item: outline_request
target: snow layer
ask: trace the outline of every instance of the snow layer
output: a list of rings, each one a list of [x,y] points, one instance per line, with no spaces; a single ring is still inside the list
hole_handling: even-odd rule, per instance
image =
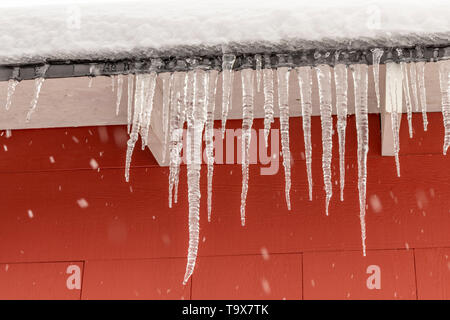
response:
[[[49,1],[1,0],[0,5],[0,63],[24,62],[49,58],[55,59],[113,57],[169,54],[186,55],[236,49],[236,43],[240,52],[276,51],[279,46],[292,49],[316,47],[320,45],[330,47],[342,45],[353,47],[387,45],[412,45],[419,43],[448,42],[450,37],[450,2],[446,0],[357,1],[303,0],[229,0],[225,1],[209,0],[186,1],[168,0],[129,1],[121,0],[82,1],[78,0]]]

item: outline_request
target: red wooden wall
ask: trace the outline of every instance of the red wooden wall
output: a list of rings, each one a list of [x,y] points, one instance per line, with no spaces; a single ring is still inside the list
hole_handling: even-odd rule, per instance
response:
[[[362,257],[361,250],[357,188],[356,137],[354,118],[349,116],[347,135],[345,202],[339,202],[338,135],[333,135],[333,194],[329,217],[325,217],[321,157],[321,140],[320,119],[313,118],[313,159],[314,201],[308,201],[301,118],[291,118],[292,186],[292,211],[288,212],[284,200],[284,178],[282,169],[275,175],[260,175],[260,165],[251,165],[247,210],[247,225],[241,228],[239,213],[241,186],[240,164],[215,166],[212,222],[208,223],[206,217],[206,167],[202,172],[201,235],[197,267],[189,285],[182,286],[188,243],[186,177],[185,166],[181,171],[179,203],[169,210],[167,205],[168,169],[159,167],[149,151],[134,150],[130,184],[124,181],[126,130],[123,126],[50,129],[12,131],[12,138],[0,137],[0,254],[0,298],[119,299],[332,299],[407,299],[450,298],[450,163],[450,159],[442,155],[443,129],[441,114],[429,114],[429,132],[423,133],[420,114],[414,115],[415,138],[407,138],[407,120],[401,122],[401,178],[396,177],[393,157],[380,157],[380,121],[378,115],[370,115],[370,149],[368,159],[367,257]],[[379,266],[381,271],[381,289],[368,289],[366,283],[370,264]],[[73,265],[80,269],[81,287],[68,289],[66,283]],[[239,128],[242,121],[228,121],[229,128]],[[99,169],[91,169],[91,158],[99,164]],[[262,120],[256,120],[255,128],[263,128]],[[88,206],[79,206],[79,200],[85,201]]]

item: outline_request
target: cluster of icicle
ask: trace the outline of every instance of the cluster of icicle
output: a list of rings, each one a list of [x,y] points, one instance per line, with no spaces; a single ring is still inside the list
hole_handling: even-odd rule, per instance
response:
[[[354,64],[349,66],[339,61],[339,52],[335,52],[335,68],[328,65],[271,68],[269,56],[255,55],[255,70],[249,68],[241,70],[242,91],[242,163],[241,224],[245,226],[245,211],[249,177],[249,152],[254,110],[255,81],[257,91],[264,91],[264,133],[266,144],[274,118],[274,75],[277,77],[283,163],[285,179],[285,198],[288,210],[291,209],[290,198],[291,176],[289,137],[289,125],[290,109],[288,93],[290,73],[296,72],[299,84],[309,196],[311,202],[313,185],[311,166],[312,161],[311,128],[313,71],[318,82],[322,133],[322,163],[324,187],[326,196],[325,211],[327,216],[332,192],[331,171],[333,126],[332,115],[332,81],[333,77],[336,94],[337,128],[339,144],[340,201],[344,201],[345,169],[345,140],[348,99],[348,68],[352,73],[354,84],[355,109],[357,136],[358,185],[359,193],[361,234],[363,254],[366,255],[366,233],[365,220],[368,140],[369,136],[368,115],[368,66],[364,64]],[[216,94],[219,72],[196,66],[197,61],[191,58],[189,63],[194,66],[193,70],[158,74],[153,69],[146,73],[128,74],[127,126],[129,135],[126,157],[125,178],[129,182],[129,169],[134,148],[140,134],[143,149],[147,146],[156,84],[159,77],[163,88],[162,123],[164,155],[169,154],[169,207],[177,203],[179,178],[183,140],[183,128],[187,123],[186,149],[189,214],[189,244],[186,271],[184,279],[185,285],[194,271],[199,243],[200,193],[199,185],[202,159],[203,131],[205,136],[207,168],[207,203],[208,221],[211,221],[213,167],[214,163],[213,130]],[[412,136],[411,116],[413,105],[419,111],[419,100],[422,111],[424,130],[427,129],[424,62],[401,63],[402,92],[392,91],[389,98],[394,106],[398,93],[405,96],[410,138]],[[442,96],[442,109],[445,131],[443,154],[450,147],[450,60],[439,61],[439,79]],[[233,68],[236,58],[234,54],[224,54],[222,61],[222,138],[230,108],[234,76]],[[28,122],[35,110],[48,65],[36,69],[35,89],[27,117]],[[398,156],[399,148],[399,116],[402,106],[397,106],[391,111],[395,156],[398,175],[400,175]],[[378,107],[380,107],[379,78],[379,63],[384,52],[380,49],[373,49],[373,73]],[[111,76],[113,92],[117,86],[116,115],[119,111],[124,75]],[[10,108],[11,100],[18,82],[18,69],[14,69],[15,74],[8,85],[6,109]],[[93,85],[91,77],[88,85]],[[261,67],[264,58],[265,68]]]

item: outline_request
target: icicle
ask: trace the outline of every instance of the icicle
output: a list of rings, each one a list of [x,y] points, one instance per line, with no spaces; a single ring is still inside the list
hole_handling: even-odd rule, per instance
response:
[[[418,96],[417,79],[416,64],[413,62],[411,62],[410,65],[410,70],[411,86],[414,99],[415,106],[415,110],[418,111],[419,111],[419,101]]]
[[[366,256],[366,246],[365,242],[366,238],[365,212],[366,208],[366,192],[367,170],[367,155],[369,147],[368,103],[368,97],[367,93],[368,83],[368,68],[366,64],[351,65],[354,82],[355,106],[355,110],[357,134],[357,142],[358,146],[357,150],[358,168],[358,184],[360,208],[361,237],[362,241],[363,255]]]
[[[187,263],[183,284],[185,285],[194,271],[198,249],[199,239],[199,221],[200,217],[199,213],[200,207],[200,174],[202,154],[202,135],[207,115],[205,100],[209,80],[208,73],[202,70],[194,70],[194,99],[193,104],[187,105],[186,111],[187,121],[187,165],[188,187],[189,217],[189,243]]]
[[[264,111],[265,115],[264,124],[264,132],[265,142],[266,148],[268,145],[268,138],[270,131],[271,125],[274,121],[274,87],[273,70],[269,64],[270,60],[266,58],[266,63],[265,68],[263,71],[263,80],[264,102]]]
[[[183,133],[184,114],[185,106],[184,95],[186,84],[186,79],[187,77],[185,72],[176,72],[172,74],[170,81],[172,90],[171,94],[169,131],[170,131],[169,137],[170,141],[169,146],[169,153],[170,159],[169,166],[170,170],[169,177],[169,207],[172,208],[173,188],[178,184],[179,172],[181,160],[182,141]]]
[[[171,90],[171,77],[170,73],[162,73],[158,75],[162,79],[163,85],[163,91],[162,120],[163,124],[162,129],[164,139],[163,144],[163,162],[165,162],[166,157],[168,140],[168,136],[169,130],[168,131],[169,121],[169,117]]]
[[[445,155],[450,145],[450,60],[446,60],[438,62],[439,66],[440,84],[442,104],[442,110],[443,120],[445,131],[443,150],[443,154]]]
[[[215,103],[216,88],[217,86],[218,72],[215,70],[211,70],[209,73],[209,85],[207,94],[206,99],[207,113],[207,117],[205,131],[206,152],[207,162],[207,194],[208,222],[212,221],[211,220],[212,204],[212,185],[214,166],[214,147],[213,143],[214,133],[214,125]]]
[[[89,78],[88,84],[88,88],[91,88],[93,84],[93,80],[94,76],[97,72],[97,70],[94,64],[91,64],[89,69],[89,73],[88,80]]]
[[[424,131],[427,131],[428,120],[427,119],[427,108],[426,95],[425,80],[424,76],[425,70],[425,62],[417,62],[416,64],[419,90],[420,94],[420,99],[422,110],[423,121]]]
[[[323,147],[322,160],[323,176],[326,195],[326,215],[328,216],[329,203],[332,196],[331,168],[332,152],[332,137],[333,131],[332,110],[331,87],[331,68],[327,65],[320,65],[316,67],[318,81],[320,104],[321,123],[322,131],[322,149]]]
[[[132,117],[133,96],[133,92],[135,75],[131,74],[128,74],[128,84],[127,82],[128,88],[128,94],[127,113],[127,129],[129,135],[131,131]]]
[[[382,49],[377,48],[370,50],[372,51],[373,69],[374,81],[375,85],[375,89],[377,100],[377,107],[380,108],[380,99],[379,78],[379,66],[381,58],[382,57],[384,52]]]
[[[251,69],[245,69],[241,71],[242,85],[242,95],[243,93],[242,101],[243,105],[242,110],[242,136],[241,140],[242,146],[242,181],[241,204],[240,210],[241,218],[241,225],[245,226],[245,211],[248,186],[249,174],[250,154],[249,152],[251,140],[251,130],[253,122],[253,111],[254,107],[253,103],[254,99],[254,71]]]
[[[115,83],[116,79],[115,79],[116,77],[117,76],[113,75],[109,78],[111,78],[111,88],[113,93],[115,90]]]
[[[289,108],[288,92],[289,86],[289,79],[290,71],[288,67],[277,67],[278,91],[278,97],[280,112],[280,123],[281,137],[282,149],[283,161],[285,180],[285,197],[288,210],[291,210],[290,194],[291,184],[291,171],[289,137],[289,115],[290,117]]]
[[[14,96],[15,89],[19,81],[14,79],[10,79],[8,82],[8,86],[6,103],[5,108],[8,111],[11,105],[13,94]]]
[[[132,126],[130,137],[127,143],[126,163],[125,170],[125,177],[127,182],[129,182],[129,174],[132,155],[135,145],[138,139],[142,118],[142,113],[144,102],[144,83],[145,75],[137,74],[135,77],[136,86],[135,90],[134,103],[134,110]]]
[[[261,86],[262,68],[262,57],[260,54],[256,54],[255,56],[256,68],[256,82],[257,92],[260,92],[261,90]]]
[[[148,144],[148,137],[151,120],[151,117],[153,108],[153,104],[157,75],[155,71],[145,75],[145,85],[144,89],[145,97],[143,109],[142,125],[141,130],[142,149],[143,151]]]
[[[30,104],[30,108],[28,112],[26,117],[26,121],[29,122],[31,119],[32,114],[34,113],[37,106],[38,101],[41,89],[42,86],[45,80],[45,78],[44,77],[49,67],[50,66],[46,64],[46,65],[40,67],[36,67],[35,71],[38,78],[35,79],[34,93],[33,98]]]
[[[386,101],[386,112],[390,113],[391,117],[391,121],[393,137],[394,150],[395,160],[397,172],[397,176],[400,176],[400,171],[399,152],[400,148],[399,139],[399,113],[401,116],[402,110],[402,97],[403,77],[401,65],[391,62],[386,63],[386,80],[387,84],[386,91],[386,96],[389,101]]]
[[[232,70],[236,57],[232,54],[224,54],[222,64],[222,105],[222,136],[224,136],[226,127],[226,123],[231,99],[231,94],[233,86],[233,70]]]
[[[345,172],[345,139],[346,135],[347,115],[347,110],[348,98],[347,94],[348,90],[348,75],[347,66],[343,64],[337,64],[334,68],[335,81],[336,93],[336,104],[338,120],[337,121],[337,127],[339,142],[340,180],[340,200],[343,201],[344,200]]]
[[[412,120],[412,108],[410,92],[409,85],[408,73],[407,64],[404,62],[400,62],[401,69],[402,73],[402,80],[403,94],[405,98],[405,102],[407,111],[407,116],[409,131],[409,137],[411,138],[413,137]]]
[[[312,103],[311,97],[312,93],[312,84],[311,67],[298,67],[297,70],[300,89],[301,102],[302,108],[302,117],[304,137],[305,153],[307,173],[309,189],[309,200],[312,201],[312,188],[313,184],[312,177],[312,171],[311,167],[312,161],[311,131],[311,125]]]
[[[120,73],[117,77],[117,91],[116,108],[116,115],[118,115],[119,114],[121,98],[122,98],[123,82],[123,75],[121,74]]]

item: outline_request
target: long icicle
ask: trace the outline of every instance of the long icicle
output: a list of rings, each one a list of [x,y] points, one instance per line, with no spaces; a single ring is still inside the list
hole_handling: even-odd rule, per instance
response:
[[[450,145],[450,60],[446,60],[438,62],[439,66],[439,73],[441,94],[442,104],[442,110],[443,122],[445,130],[444,142],[443,147],[443,153],[445,156]]]
[[[174,72],[170,78],[172,90],[171,95],[170,111],[169,136],[170,141],[169,146],[169,208],[172,208],[173,195],[173,191],[177,178],[178,180],[181,160],[180,154],[181,155],[183,131],[184,115],[183,116],[185,106],[184,101],[184,93],[186,82],[186,72]]]
[[[264,104],[264,112],[265,116],[264,121],[264,134],[266,148],[268,145],[268,138],[270,131],[271,125],[274,121],[274,81],[273,70],[270,65],[270,56],[267,56],[265,60],[265,67],[263,71],[263,82]]]
[[[402,93],[403,79],[401,67],[400,65],[392,62],[388,62],[390,63],[386,63],[386,81],[387,85],[386,92],[386,96],[389,101],[386,101],[386,106],[387,112],[390,112],[391,119],[391,123],[393,138],[394,152],[397,174],[398,177],[400,177],[400,171],[399,152],[400,148],[399,137],[399,115],[401,115],[402,111],[401,97]]]
[[[411,86],[414,100],[415,108],[416,111],[419,111],[419,100],[418,95],[417,80],[416,63],[412,62],[410,64],[410,72]]]
[[[328,209],[332,194],[331,170],[332,150],[332,136],[333,132],[332,109],[331,86],[331,67],[327,65],[320,65],[316,67],[319,91],[320,109],[322,133],[322,146],[323,150],[322,155],[322,161],[323,177],[326,195],[326,215],[329,215]]]
[[[236,59],[235,55],[231,54],[224,54],[222,62],[222,136],[224,136],[226,128],[226,123],[230,106],[232,88],[233,86],[233,72],[232,68]]]
[[[290,69],[287,67],[277,67],[278,93],[278,97],[280,112],[280,123],[281,137],[282,149],[283,161],[285,180],[285,198],[288,210],[291,210],[290,194],[291,184],[291,159],[289,141],[289,121],[290,117],[289,104],[288,94]]]
[[[144,102],[142,124],[141,131],[142,151],[148,144],[148,137],[151,120],[152,112],[153,108],[153,104],[155,89],[157,76],[156,72],[152,72],[146,76],[146,81],[147,87],[145,91],[145,98]]]
[[[254,95],[254,71],[251,69],[245,69],[241,71],[243,97],[242,98],[243,107],[242,108],[242,136],[241,140],[242,146],[242,181],[241,204],[240,209],[241,221],[241,225],[245,226],[245,211],[248,186],[249,175],[250,153],[249,154],[251,139],[251,131],[253,123],[253,113],[254,105],[253,107]]]
[[[202,154],[202,135],[207,115],[205,99],[209,80],[209,74],[202,70],[196,68],[194,79],[194,100],[193,105],[189,105],[186,110],[187,120],[187,169],[188,191],[189,213],[189,244],[186,270],[183,283],[185,285],[194,271],[197,256],[199,240],[200,200],[201,196],[200,191],[200,177]]]
[[[427,108],[426,95],[425,78],[424,73],[425,75],[425,62],[416,62],[416,64],[418,81],[419,90],[420,94],[420,99],[422,111],[423,121],[424,131],[427,131],[428,122],[427,115]]]
[[[297,71],[299,83],[301,100],[302,112],[302,121],[304,137],[305,153],[307,173],[309,189],[309,200],[312,201],[312,190],[313,184],[311,163],[312,165],[312,156],[311,133],[312,97],[312,84],[311,67],[298,67]]]
[[[405,103],[407,111],[407,116],[409,132],[409,137],[411,138],[413,137],[412,120],[412,108],[410,92],[409,83],[408,71],[407,64],[404,62],[400,62],[401,69],[402,73],[402,80],[403,94],[405,98]]]
[[[46,65],[38,67],[35,68],[35,73],[39,77],[35,79],[34,86],[34,91],[33,98],[31,101],[29,110],[26,117],[26,121],[29,122],[31,119],[32,114],[35,112],[37,105],[41,89],[42,86],[45,80],[45,75],[49,67],[50,66],[46,64]]]
[[[116,115],[118,115],[120,110],[120,105],[122,97],[123,85],[123,75],[121,74],[120,73],[117,77],[117,89],[116,106]]]
[[[9,110],[10,107],[12,102],[12,98],[14,94],[16,87],[17,86],[19,82],[17,79],[19,77],[20,69],[21,68],[15,67],[13,70],[12,74],[12,78],[8,80],[8,86],[6,103],[5,108],[7,110]]]
[[[134,85],[135,75],[130,73],[129,75],[128,73],[127,92],[128,96],[127,107],[127,131],[129,135],[131,132],[132,119],[133,93]]]
[[[380,108],[380,99],[379,78],[379,68],[381,57],[382,57],[384,52],[381,48],[376,48],[371,50],[372,51],[373,69],[374,81],[375,85],[375,89],[377,100],[377,107]]]
[[[205,129],[206,155],[207,159],[207,198],[208,218],[208,222],[212,221],[211,220],[212,206],[212,186],[214,167],[214,145],[213,141],[214,137],[214,127],[215,105],[216,90],[217,86],[218,72],[215,70],[209,70],[209,83],[208,90],[206,98],[207,113],[207,117]]]
[[[167,72],[158,74],[162,81],[163,86],[162,99],[162,123],[163,121],[162,127],[162,131],[164,139],[163,144],[163,162],[165,162],[166,158],[168,140],[169,132],[169,115],[170,109],[171,95],[172,85],[171,74]]]
[[[351,65],[354,82],[355,106],[355,110],[357,134],[357,140],[358,146],[357,150],[358,168],[358,188],[359,192],[360,214],[361,234],[363,254],[366,257],[366,246],[365,242],[366,238],[366,226],[365,222],[367,170],[367,155],[369,147],[368,103],[368,97],[367,93],[368,83],[368,68],[366,64]]]
[[[256,72],[256,84],[257,92],[260,92],[261,88],[262,69],[262,57],[260,54],[256,54],[255,56]]]
[[[132,127],[129,140],[127,142],[126,164],[125,167],[125,178],[128,183],[129,181],[129,175],[131,160],[134,148],[137,141],[141,125],[142,117],[142,112],[144,100],[144,79],[145,75],[137,74],[135,78],[136,85],[134,99],[134,109]]]
[[[347,120],[348,94],[348,69],[346,65],[342,64],[337,64],[334,68],[336,95],[337,121],[337,127],[339,143],[339,156],[340,178],[340,200],[344,201],[345,172],[345,143]]]

